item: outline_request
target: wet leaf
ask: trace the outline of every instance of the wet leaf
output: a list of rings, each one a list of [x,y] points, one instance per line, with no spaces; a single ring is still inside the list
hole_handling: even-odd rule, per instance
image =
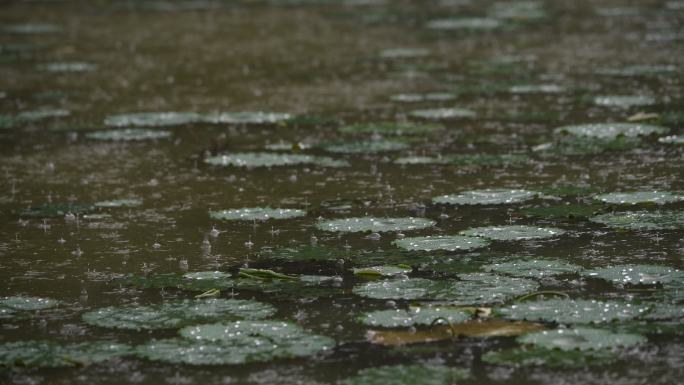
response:
[[[544,239],[558,236],[564,234],[565,230],[554,228],[548,228],[519,225],[512,225],[510,226],[497,226],[479,227],[461,231],[460,234],[473,237],[483,237],[488,239],[501,241],[516,240]]]
[[[354,275],[358,276],[371,278],[386,277],[390,277],[400,275],[404,275],[411,272],[412,268],[406,265],[382,265],[380,266],[374,266],[362,268],[354,268],[353,271]]]
[[[498,273],[509,275],[516,277],[535,278],[543,278],[556,275],[573,274],[580,272],[582,267],[565,261],[552,259],[537,259],[525,258],[506,261],[483,266],[483,270]]]
[[[659,138],[658,140],[660,143],[669,144],[684,144],[684,135],[669,135],[671,136],[667,136]]]
[[[496,309],[501,316],[508,319],[519,320],[554,322],[564,324],[581,324],[618,322],[632,319],[639,316],[649,310],[649,306],[615,301],[606,301],[575,299],[550,299],[546,300],[527,301]]]
[[[136,306],[108,307],[85,313],[82,319],[90,325],[107,328],[142,330],[147,329],[171,329],[203,322],[223,320],[239,320],[246,319],[250,320],[268,317],[275,313],[275,309],[270,305],[254,301],[229,299],[212,299],[208,300],[187,300],[166,302],[158,305]]]
[[[442,306],[410,306],[408,310],[400,309],[382,310],[363,314],[359,317],[359,321],[365,325],[374,327],[397,328],[407,327],[417,325],[430,326],[434,322],[439,322],[455,324],[464,322],[472,318],[471,314],[463,310],[456,307]]]
[[[19,341],[17,342],[9,342],[0,344],[0,366],[11,367],[54,368],[80,366],[106,361],[111,359],[130,354],[132,349],[128,346],[116,343],[95,341],[78,343],[60,344],[49,341]]]
[[[643,95],[606,95],[604,96],[598,96],[594,98],[594,104],[599,106],[623,108],[629,108],[637,106],[648,106],[656,104],[656,101],[654,97]]]
[[[256,111],[256,112],[247,111],[243,112],[225,112],[213,113],[205,115],[202,120],[207,123],[220,124],[251,124],[255,125],[262,124],[273,124],[285,122],[293,118],[292,114],[284,113],[277,113]]]
[[[398,247],[411,251],[430,251],[443,250],[447,251],[468,250],[480,248],[488,246],[489,242],[483,239],[475,237],[454,235],[455,236],[437,236],[415,237],[409,237],[397,240],[392,243]]]
[[[201,122],[203,117],[199,114],[191,112],[142,112],[138,113],[124,114],[107,116],[103,123],[108,126],[119,127],[142,126],[167,126],[186,125]]]
[[[450,101],[456,99],[456,95],[452,93],[434,92],[433,93],[415,94],[412,93],[408,94],[398,94],[390,96],[390,101],[394,102],[405,103],[414,103],[428,101]]]
[[[47,203],[37,207],[32,207],[22,212],[21,215],[25,217],[45,218],[56,217],[63,217],[66,213],[79,214],[86,213],[93,210],[93,206],[87,204],[73,203]]]
[[[297,209],[287,209],[263,207],[253,207],[251,208],[230,209],[217,211],[210,211],[209,215],[213,219],[235,221],[265,221],[271,219],[286,219],[306,216],[306,211]]]
[[[56,73],[68,73],[91,72],[97,70],[97,65],[91,63],[83,62],[55,62],[53,63],[49,63],[37,66],[39,69],[44,71]]]
[[[633,123],[598,123],[594,124],[589,124],[566,126],[555,129],[555,133],[563,133],[579,137],[584,137],[602,139],[615,139],[619,137],[630,137],[647,136],[657,134],[665,134],[669,132],[669,128],[658,126]]]
[[[411,117],[429,120],[441,120],[461,118],[472,118],[476,116],[475,112],[471,110],[460,108],[435,108],[433,109],[424,109],[414,110],[409,113]]]
[[[632,230],[671,230],[684,229],[684,212],[674,211],[663,211],[650,212],[646,211],[608,213],[595,216],[590,219],[591,221],[611,227],[616,228]]]
[[[335,341],[327,337],[307,332],[297,325],[278,321],[241,321],[237,322],[200,325],[181,329],[180,334],[183,338],[152,341],[137,348],[135,353],[140,357],[155,361],[196,365],[221,365],[271,361],[276,359],[306,357],[331,351],[335,346]]]
[[[430,29],[441,30],[491,30],[499,28],[504,24],[501,21],[493,18],[455,18],[451,19],[443,19],[433,20],[427,23],[426,27]]]
[[[663,191],[638,191],[634,192],[627,192],[603,194],[595,196],[596,199],[606,203],[615,204],[631,204],[650,203],[663,204],[677,202],[684,200],[684,195]]]
[[[444,130],[444,126],[437,124],[405,123],[391,122],[382,122],[378,123],[367,123],[343,126],[339,128],[340,132],[348,134],[370,134],[393,135],[416,135],[432,133],[437,131]]]
[[[100,208],[107,208],[130,207],[134,207],[142,205],[142,199],[130,198],[128,199],[123,199],[104,201],[96,202],[93,206]]]
[[[21,311],[32,311],[53,308],[59,305],[59,301],[48,298],[24,296],[13,296],[9,297],[0,298],[0,308],[6,308]]]
[[[557,349],[567,351],[580,350],[578,351],[610,349],[621,347],[629,347],[647,342],[645,337],[635,334],[615,333],[602,329],[587,328],[581,327],[580,328],[547,330],[529,334],[520,337],[516,340],[522,344],[527,344],[546,349]]]
[[[450,164],[468,166],[502,166],[512,164],[517,164],[526,162],[529,158],[525,155],[519,154],[465,154],[461,155],[447,155],[439,157],[414,156],[398,158],[393,161],[397,164],[415,165],[430,164],[438,164],[445,165]]]
[[[322,147],[327,151],[334,153],[354,154],[367,153],[387,152],[403,150],[409,148],[409,144],[401,141],[385,140],[373,140],[369,141],[363,141],[329,144]]]
[[[600,268],[596,268],[582,272],[585,277],[604,279],[615,284],[624,285],[624,284],[637,285],[652,285],[660,283],[662,284],[674,282],[684,282],[684,272],[677,269],[666,266],[640,264],[642,265],[620,265]]]
[[[150,140],[167,139],[171,137],[172,133],[168,131],[152,130],[142,129],[120,129],[116,130],[112,130],[89,132],[84,135],[87,139],[107,141],[139,141]]]
[[[316,228],[323,231],[342,232],[388,232],[418,230],[428,228],[437,223],[429,219],[408,217],[402,218],[386,218],[364,217],[356,217],[354,218],[349,218],[330,220],[324,220],[320,221],[316,224]]]
[[[515,94],[549,94],[562,93],[566,91],[565,87],[555,84],[529,84],[527,85],[519,85],[513,86],[509,88],[509,92]]]
[[[230,153],[232,154],[221,155],[205,158],[203,162],[215,166],[224,166],[245,167],[249,168],[262,167],[287,166],[306,164],[316,165],[323,167],[345,167],[349,165],[346,161],[332,159],[332,158],[300,154],[285,154],[263,153]]]
[[[569,204],[561,204],[559,205],[540,207],[526,208],[520,211],[525,215],[535,217],[539,217],[547,219],[587,219],[598,214],[606,208],[602,205]]]
[[[433,203],[459,205],[477,205],[500,204],[510,204],[523,202],[534,198],[540,194],[533,191],[509,189],[484,189],[478,190],[466,191],[458,194],[438,196],[432,199]]]
[[[372,330],[367,333],[367,338],[371,343],[386,346],[399,346],[418,343],[426,343],[450,340],[461,337],[491,338],[494,337],[507,337],[518,336],[526,333],[535,332],[542,330],[543,326],[534,323],[522,322],[512,322],[496,319],[490,319],[483,321],[479,320],[456,324],[448,325],[440,325],[434,326],[426,330]]]

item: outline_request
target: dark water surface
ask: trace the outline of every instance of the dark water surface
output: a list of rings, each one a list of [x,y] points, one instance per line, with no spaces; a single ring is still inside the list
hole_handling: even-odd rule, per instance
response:
[[[335,339],[337,347],[319,356],[234,365],[200,366],[151,362],[129,355],[93,365],[64,368],[29,368],[0,362],[0,384],[339,384],[364,368],[401,364],[425,364],[466,368],[471,376],[458,384],[676,384],[684,376],[683,313],[666,332],[645,331],[646,343],[613,351],[617,358],[608,364],[574,367],[495,365],[481,360],[486,352],[520,347],[515,337],[467,338],[391,347],[368,343],[366,326],[356,320],[364,312],[410,306],[416,300],[365,298],[351,291],[369,281],[352,274],[353,267],[403,263],[414,268],[409,277],[458,282],[457,274],[481,271],[483,265],[520,256],[559,260],[590,268],[638,263],[684,269],[683,222],[678,229],[623,230],[588,221],[593,212],[684,210],[684,202],[627,206],[604,204],[594,199],[595,194],[628,191],[684,191],[684,146],[658,141],[662,134],[597,144],[592,138],[566,148],[557,127],[589,123],[634,122],[669,128],[668,136],[684,134],[684,1],[537,1],[541,15],[528,11],[507,16],[495,10],[520,8],[520,2],[452,0],[392,1],[275,0],[233,1],[102,1],[4,1],[0,6],[0,297],[37,296],[61,301],[57,308],[29,312],[26,316],[1,318],[0,343],[37,339],[57,342],[112,341],[134,346],[176,335],[176,329],[147,331],[107,329],[84,323],[82,314],[105,306],[160,303],[199,294],[174,288],[142,288],[124,284],[125,276],[212,271],[236,272],[245,267],[271,269],[284,274],[335,276],[333,286],[288,292],[238,288],[221,291],[220,298],[255,299],[277,307],[273,319],[296,322],[309,331]],[[452,235],[472,227],[516,224],[561,228],[565,233],[551,239],[495,242],[473,251],[405,252],[393,244],[399,232],[335,233],[314,227],[319,220],[362,216],[430,218],[437,224],[424,230],[402,231],[405,236]],[[138,141],[100,141],[87,135],[109,129],[104,118],[119,114],[168,111],[201,113],[256,111],[291,114],[291,119],[274,123],[191,122],[148,129],[169,132],[171,137]],[[684,294],[670,298],[664,285],[624,287],[574,273],[539,280],[539,290],[561,290],[573,298],[625,301],[681,308]],[[255,151],[328,157],[349,162],[345,167],[328,167],[317,160],[311,164],[264,167],[211,166],[203,160],[216,155]],[[544,194],[521,203],[486,205],[436,205],[432,197],[485,188],[527,189]],[[306,210],[305,217],[262,221],[224,221],[210,218],[209,211],[245,207],[274,207]],[[417,134],[343,133],[341,126],[387,122],[443,124],[443,129]],[[340,153],[324,148],[329,143],[393,140],[406,144],[395,151]],[[537,217],[525,210],[567,204],[591,207],[587,216]],[[458,107],[473,111],[475,116],[427,120],[411,115],[411,110]],[[430,29],[431,20],[492,17],[470,28]],[[473,155],[443,164],[399,164],[398,158]],[[89,207],[94,203],[122,199],[142,201],[130,207]],[[65,110],[53,116],[35,120],[26,111]],[[609,97],[638,95],[636,106]],[[398,94],[441,94],[414,101]],[[468,305],[505,306],[497,302],[482,301]],[[310,253],[300,258],[292,257],[296,250]],[[71,218],[82,206],[91,209]]]

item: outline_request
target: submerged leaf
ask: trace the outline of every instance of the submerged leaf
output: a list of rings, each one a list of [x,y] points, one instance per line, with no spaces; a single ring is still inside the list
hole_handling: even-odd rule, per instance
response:
[[[166,302],[159,305],[139,306],[108,307],[85,313],[82,318],[87,323],[96,326],[110,328],[139,330],[144,329],[171,329],[202,322],[225,320],[258,319],[269,317],[276,312],[271,305],[249,300],[221,299],[211,299],[209,300],[189,300]]]

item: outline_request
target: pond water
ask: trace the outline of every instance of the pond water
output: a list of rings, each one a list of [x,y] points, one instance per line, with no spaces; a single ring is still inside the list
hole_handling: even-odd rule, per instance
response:
[[[684,376],[684,76],[684,4],[681,0],[531,1],[412,0],[127,0],[67,1],[4,1],[0,12],[0,383],[18,384],[675,384]]]

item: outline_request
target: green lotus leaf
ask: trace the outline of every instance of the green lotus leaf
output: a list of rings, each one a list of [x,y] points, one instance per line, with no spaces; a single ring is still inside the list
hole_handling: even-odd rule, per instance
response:
[[[293,118],[292,114],[284,113],[263,112],[259,111],[254,112],[248,111],[242,112],[223,112],[207,114],[202,118],[203,122],[217,124],[251,124],[255,125],[262,124],[273,124],[285,122]]]
[[[476,116],[475,112],[471,110],[460,108],[436,108],[432,109],[424,109],[414,110],[409,113],[409,116],[416,118],[430,120],[440,120],[462,118],[472,118]]]
[[[615,301],[607,301],[572,299],[549,299],[523,302],[497,309],[497,312],[505,318],[516,320],[541,321],[554,322],[564,324],[579,324],[604,323],[629,320],[639,316],[649,310],[649,306]]]
[[[234,153],[209,157],[204,159],[205,163],[215,166],[222,166],[245,167],[249,168],[262,167],[289,166],[306,164],[315,165],[323,167],[345,167],[349,165],[346,161],[323,157],[301,154],[284,154],[248,152],[244,153]]]
[[[386,152],[403,150],[409,148],[409,144],[401,141],[387,140],[372,140],[370,141],[364,141],[330,144],[323,146],[326,151],[336,153],[352,154]]]
[[[404,275],[411,272],[412,268],[406,265],[381,265],[379,266],[375,266],[360,268],[354,268],[353,271],[354,275],[368,277],[390,277],[400,275]]]
[[[390,49],[385,49],[380,52],[379,56],[384,59],[403,59],[418,58],[428,56],[431,54],[431,50],[424,48],[392,48]]]
[[[610,151],[623,151],[637,148],[643,144],[640,138],[636,137],[621,136],[605,138],[601,137],[565,136],[556,139],[554,142],[543,143],[532,148],[533,151],[543,156],[572,156],[595,155]]]
[[[526,84],[522,85],[516,85],[509,88],[509,92],[515,94],[547,94],[562,93],[566,91],[565,87],[555,84]]]
[[[97,65],[91,63],[83,62],[56,62],[52,63],[43,64],[38,66],[39,69],[44,71],[56,73],[67,73],[90,72],[97,70]]]
[[[217,271],[201,271],[199,272],[192,272],[184,274],[183,278],[191,280],[199,280],[203,281],[208,280],[215,280],[228,279],[232,276],[228,273]]]
[[[0,308],[6,308],[21,311],[32,311],[53,308],[59,305],[59,301],[53,299],[47,298],[23,296],[12,296],[10,297],[5,297],[0,299]]]
[[[134,207],[142,205],[142,199],[131,198],[129,199],[124,199],[105,201],[96,202],[93,206],[100,208],[107,208],[130,207]]]
[[[426,26],[428,29],[443,30],[491,30],[499,28],[503,25],[503,22],[494,18],[454,18],[452,19],[440,19],[429,21]]]
[[[632,66],[628,66],[620,68],[605,68],[596,70],[595,73],[599,75],[609,76],[624,77],[652,76],[676,73],[678,70],[677,66],[671,65],[636,65]]]
[[[297,325],[285,322],[273,321],[239,321],[229,323],[209,324],[183,328],[180,332],[182,338],[153,341],[138,347],[135,353],[140,357],[155,361],[196,365],[215,365],[240,364],[271,361],[277,359],[306,357],[331,351],[335,346],[335,341],[331,338],[307,332]]]
[[[556,275],[573,274],[580,272],[582,267],[565,261],[552,259],[531,259],[527,258],[505,261],[483,266],[483,270],[498,273],[504,274],[516,277],[535,278],[543,278]]]
[[[22,125],[47,119],[68,117],[71,114],[70,111],[62,109],[40,109],[36,110],[24,111],[18,113],[15,115],[0,115],[0,129],[7,128],[11,128]]]
[[[169,131],[154,130],[142,129],[134,129],[123,129],[99,131],[86,133],[85,136],[88,139],[107,141],[134,141],[153,140],[170,138],[173,134]]]
[[[457,383],[457,381],[469,378],[470,374],[468,369],[429,365],[390,365],[364,369],[358,372],[355,376],[346,379],[341,383],[344,385],[448,385]]]
[[[631,204],[650,203],[663,204],[677,202],[684,200],[684,195],[682,195],[670,192],[656,191],[638,191],[636,192],[608,193],[595,196],[594,198],[603,202],[613,204]]]
[[[427,134],[437,131],[444,130],[444,126],[437,124],[403,123],[394,122],[382,122],[378,123],[366,123],[343,126],[339,128],[340,132],[348,134],[371,134],[394,135],[404,135]]]
[[[202,122],[202,115],[192,112],[143,112],[137,113],[114,115],[107,116],[103,123],[108,126],[119,127],[143,126],[148,127],[185,125]]]
[[[615,139],[619,137],[634,137],[665,134],[669,132],[669,128],[658,126],[633,123],[599,123],[595,124],[587,124],[567,126],[560,127],[555,130],[556,133],[564,133],[579,137],[584,137],[602,139]]]
[[[454,307],[444,306],[410,306],[408,310],[400,309],[382,310],[363,314],[359,317],[359,321],[365,325],[373,327],[398,328],[417,325],[430,326],[432,323],[440,320],[450,324],[454,324],[464,322],[472,318],[470,314],[463,310]]]
[[[97,341],[65,344],[59,344],[49,341],[20,341],[16,342],[8,342],[0,344],[0,367],[54,368],[80,366],[106,361],[114,358],[130,354],[133,349],[126,345],[115,343]]]
[[[279,275],[268,278],[252,275],[242,275],[235,283],[237,290],[242,290],[260,292],[268,294],[269,298],[287,301],[315,300],[314,299],[331,297],[340,291],[339,282],[338,277],[328,276],[314,276],[310,275],[290,276]]]
[[[51,34],[61,32],[64,30],[60,25],[47,23],[23,23],[21,24],[15,24],[7,25],[2,27],[2,31],[9,33],[18,34]]]
[[[249,300],[221,299],[211,299],[209,300],[189,300],[166,302],[158,305],[138,306],[108,307],[85,313],[82,319],[87,323],[94,326],[109,328],[141,330],[146,329],[170,329],[198,323],[222,320],[249,320],[265,318],[275,313],[275,309],[271,305]]]
[[[390,101],[404,103],[414,103],[428,101],[450,101],[456,99],[456,95],[452,93],[440,92],[433,92],[431,93],[423,93],[425,94],[412,93],[398,94],[390,96]]]
[[[540,286],[535,281],[522,278],[515,278],[483,273],[457,275],[459,280],[437,281],[419,278],[412,278],[370,282],[356,286],[353,290],[355,294],[373,299],[405,299],[410,300],[415,299],[447,301],[453,305],[479,305],[497,303],[501,303],[518,296],[533,292]]]
[[[548,16],[544,6],[544,2],[540,1],[507,1],[503,2],[494,2],[488,10],[488,15],[494,18],[499,19],[519,21],[526,21],[542,19]]]
[[[595,216],[589,219],[593,222],[599,223],[610,227],[631,230],[671,230],[684,229],[684,212],[676,211],[663,211],[650,212],[646,211],[608,213]]]
[[[669,135],[671,136],[667,136],[659,138],[658,140],[660,143],[671,144],[684,144],[684,135]]]
[[[470,250],[485,247],[489,245],[488,241],[480,238],[467,236],[453,235],[455,236],[436,236],[414,237],[410,237],[394,241],[393,244],[400,248],[412,251],[430,251],[443,250],[447,251]]]
[[[210,211],[209,215],[213,219],[235,221],[256,221],[254,220],[265,221],[271,219],[286,219],[306,216],[306,211],[297,209],[287,209],[263,207],[253,207],[249,208],[231,209],[215,211]]]
[[[529,158],[525,155],[519,154],[464,154],[460,155],[447,155],[440,157],[412,156],[394,159],[394,163],[399,164],[412,165],[433,164],[446,165],[450,164],[468,166],[502,166],[512,164],[517,164],[526,162]]]
[[[497,226],[479,227],[461,231],[460,234],[473,237],[482,237],[493,240],[505,241],[512,240],[519,240],[542,239],[554,237],[564,234],[565,230],[554,228],[535,227],[531,226],[517,225],[512,225],[510,226]]]
[[[510,204],[523,202],[534,198],[540,194],[533,191],[509,189],[484,189],[482,190],[475,190],[467,191],[457,194],[439,196],[432,199],[433,203],[441,204],[464,205],[478,205],[501,204]]]
[[[602,205],[594,205],[572,204],[568,203],[551,206],[526,208],[520,212],[528,216],[545,218],[546,219],[557,219],[561,220],[568,219],[587,219],[598,214],[606,208]]]
[[[518,348],[498,351],[491,351],[486,353],[482,356],[482,360],[488,364],[521,367],[535,366],[551,368],[583,368],[589,366],[600,366],[610,364],[617,361],[617,355],[613,352],[604,350],[592,351],[578,351],[556,350],[537,348]]]
[[[522,344],[527,344],[546,349],[557,349],[566,351],[604,350],[628,347],[644,343],[647,339],[642,336],[636,334],[616,333],[602,329],[579,327],[580,328],[546,330],[517,337],[517,341]]]
[[[628,108],[642,106],[650,106],[656,104],[656,101],[654,97],[643,95],[605,95],[595,97],[593,101],[595,105],[609,107]]]
[[[614,266],[593,269],[585,271],[581,274],[587,277],[604,279],[613,283],[622,285],[626,284],[635,285],[641,284],[646,285],[662,284],[676,282],[684,282],[684,272],[677,269],[666,266],[654,265],[618,265]]]
[[[340,232],[388,232],[418,230],[428,228],[434,225],[437,222],[423,218],[406,217],[402,218],[387,218],[365,217],[355,217],[349,218],[329,220],[321,220],[316,224],[316,228],[323,231]]]

